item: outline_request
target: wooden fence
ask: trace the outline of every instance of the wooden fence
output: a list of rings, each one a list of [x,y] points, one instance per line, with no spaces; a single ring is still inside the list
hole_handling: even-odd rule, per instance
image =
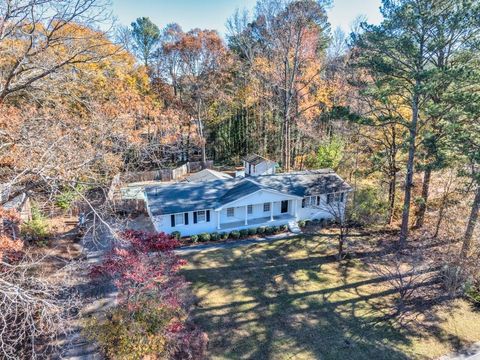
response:
[[[130,172],[118,174],[113,178],[107,196],[108,199],[113,205],[117,211],[146,212],[145,204],[143,200],[137,199],[123,199],[120,190],[123,184],[153,181],[170,181],[179,180],[185,177],[188,173],[200,171],[203,167],[201,162],[187,162],[187,163],[175,168],[161,169],[153,171],[134,172]],[[205,168],[213,169],[213,161],[211,159],[205,163]]]
[[[200,171],[202,168],[202,162],[187,162],[187,163],[175,168],[160,169],[152,171],[134,172],[130,172],[119,174],[113,179],[118,183],[129,183],[151,181],[170,181],[177,180],[181,179],[187,175],[188,173]],[[206,162],[205,167],[211,169],[213,166],[213,161],[210,160]]]

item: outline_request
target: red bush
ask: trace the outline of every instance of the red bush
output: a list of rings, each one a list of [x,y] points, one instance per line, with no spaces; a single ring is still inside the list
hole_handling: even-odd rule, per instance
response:
[[[184,280],[176,275],[177,271],[187,262],[175,255],[172,250],[179,245],[178,240],[163,233],[158,234],[129,230],[122,233],[122,237],[126,242],[125,246],[115,248],[106,256],[101,264],[92,267],[90,274],[94,277],[106,276],[112,279],[119,292],[121,298],[127,302],[135,301],[139,296],[154,291],[168,306],[178,306],[179,302],[177,298],[178,289],[184,287]]]
[[[127,319],[121,324],[130,324],[140,319],[133,327],[141,332],[132,334],[131,341],[142,337],[144,332],[150,334],[153,338],[164,337],[175,358],[191,358],[194,353],[196,358],[201,359],[204,353],[206,335],[194,326],[188,322],[187,284],[182,276],[178,276],[178,270],[185,265],[186,261],[177,256],[172,250],[179,246],[179,241],[175,238],[162,233],[156,234],[139,231],[128,230],[121,234],[126,243],[114,248],[104,259],[101,264],[93,266],[90,273],[93,278],[104,277],[112,281],[118,290],[118,299],[117,314],[129,314]],[[168,323],[159,327],[158,322],[158,313],[169,318]],[[111,342],[107,341],[105,346],[110,347]],[[108,351],[115,353],[115,349],[109,348]]]
[[[142,231],[130,230],[126,230],[121,235],[123,239],[127,241],[132,248],[137,251],[144,252],[160,252],[171,251],[176,248],[180,246],[180,241],[174,237],[170,235],[163,233],[154,233]]]

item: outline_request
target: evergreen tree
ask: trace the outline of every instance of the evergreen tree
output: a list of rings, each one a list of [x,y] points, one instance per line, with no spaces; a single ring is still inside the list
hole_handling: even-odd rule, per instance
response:
[[[427,0],[417,1],[403,1],[399,2],[383,0],[382,13],[385,19],[379,26],[369,25],[364,25],[364,32],[356,37],[354,44],[360,54],[358,64],[373,74],[375,82],[370,89],[370,95],[375,101],[388,107],[394,100],[396,109],[393,117],[388,117],[384,121],[402,124],[408,129],[409,135],[407,142],[408,153],[407,168],[404,192],[404,201],[400,242],[403,246],[408,238],[410,209],[411,202],[417,137],[420,119],[420,108],[425,99],[425,85],[428,79],[427,64],[430,55],[429,50],[433,26],[434,1]]]
[[[374,110],[390,109],[395,108],[394,113],[381,119],[385,123],[394,123],[403,125],[409,131],[406,146],[408,152],[400,242],[403,246],[408,239],[414,170],[416,165],[424,171],[424,180],[422,188],[422,197],[417,215],[417,226],[422,226],[426,207],[432,171],[442,167],[446,164],[445,139],[446,134],[445,121],[452,113],[452,104],[446,100],[449,89],[456,80],[459,64],[470,59],[459,55],[478,35],[478,2],[473,1],[419,0],[408,0],[396,1],[384,0],[382,10],[385,19],[379,26],[363,25],[364,32],[360,35],[354,36],[354,45],[358,54],[357,64],[369,73],[368,84],[365,92]]]
[[[133,42],[134,40],[133,49],[140,60],[142,60],[145,66],[148,67],[153,51],[155,47],[159,41],[160,37],[160,31],[157,25],[156,25],[147,17],[136,18],[136,21],[131,23]]]

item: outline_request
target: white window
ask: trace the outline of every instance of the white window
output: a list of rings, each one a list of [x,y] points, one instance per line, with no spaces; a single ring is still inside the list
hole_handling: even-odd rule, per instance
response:
[[[302,207],[314,207],[319,204],[318,201],[319,196],[306,196],[302,201]]]
[[[252,214],[253,212],[253,205],[248,205],[247,208],[247,212],[248,214]]]
[[[232,206],[231,208],[227,208],[227,217],[234,217],[234,209]]]
[[[269,212],[270,210],[270,203],[264,203],[263,206],[263,211],[265,212]]]
[[[197,211],[197,223],[201,223],[206,221],[206,211]]]
[[[175,225],[183,225],[184,223],[184,213],[179,213],[181,214],[175,214]]]
[[[344,200],[344,193],[338,193],[336,194],[335,195],[335,201],[339,202],[343,202]]]
[[[334,194],[328,194],[327,197],[327,204],[330,204],[333,200],[334,198]]]

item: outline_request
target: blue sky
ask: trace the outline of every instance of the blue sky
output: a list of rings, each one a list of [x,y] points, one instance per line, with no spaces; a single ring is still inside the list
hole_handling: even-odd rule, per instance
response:
[[[233,13],[236,8],[246,8],[250,10],[254,8],[256,0],[113,0],[113,13],[121,24],[128,25],[138,17],[147,16],[162,29],[167,23],[175,22],[181,25],[185,31],[195,27],[218,30],[221,34],[225,34],[225,24],[228,17]],[[347,32],[353,19],[360,15],[366,15],[370,23],[378,23],[382,20],[379,10],[381,0],[333,0],[333,5],[329,11],[329,20],[333,29],[340,27]]]

